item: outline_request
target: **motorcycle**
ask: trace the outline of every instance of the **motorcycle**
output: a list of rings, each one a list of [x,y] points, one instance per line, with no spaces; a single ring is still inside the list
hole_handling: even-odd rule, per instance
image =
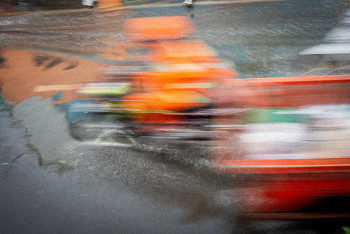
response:
[[[236,77],[236,72],[227,63],[223,62],[209,46],[200,41],[185,39],[183,38],[192,33],[193,27],[187,17],[167,17],[135,18],[126,23],[130,39],[128,44],[129,56],[127,63],[123,65],[109,66],[102,71],[102,78],[107,82],[89,83],[77,90],[78,94],[93,99],[91,103],[75,104],[70,111],[87,114],[89,118],[72,124],[71,129],[72,135],[77,139],[100,144],[114,145],[154,151],[168,152],[173,150],[180,151],[209,151],[215,143],[216,136],[231,127],[228,125],[222,126],[215,120],[225,118],[229,118],[241,110],[237,108],[219,107],[216,98],[220,88],[225,81]]]

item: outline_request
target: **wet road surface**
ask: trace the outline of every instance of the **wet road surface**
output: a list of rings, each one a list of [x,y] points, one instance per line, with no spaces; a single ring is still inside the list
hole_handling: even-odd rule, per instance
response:
[[[3,111],[1,117],[1,192],[1,205],[2,211],[0,221],[2,233],[94,233],[98,232],[109,233],[219,233],[230,233],[232,227],[227,215],[225,218],[222,206],[214,200],[219,190],[225,188],[222,183],[226,180],[211,173],[197,171],[163,160],[160,156],[111,147],[101,147],[81,144],[72,140],[59,150],[72,162],[60,161],[52,164],[41,162],[37,151],[27,146],[27,135],[24,129],[11,119],[8,111]]]
[[[70,137],[63,111],[57,107],[49,105],[50,99],[42,101],[36,98],[26,100],[12,109],[12,117],[8,112],[2,118],[2,140],[1,169],[2,173],[1,186],[6,189],[1,189],[1,210],[6,210],[1,217],[1,229],[6,233],[26,232],[31,233],[94,233],[98,232],[113,233],[219,233],[231,233],[232,225],[229,218],[223,214],[222,209],[214,200],[220,188],[226,188],[221,182],[226,180],[209,172],[198,172],[164,160],[162,156],[108,147],[84,144]],[[121,12],[109,13],[107,17],[92,11],[82,13],[78,12],[68,16],[63,13],[55,14],[40,13],[36,15],[11,16],[2,19],[1,43],[2,47],[33,49],[41,51],[58,52],[88,58],[95,56],[100,61],[105,54],[105,49],[123,41],[123,36],[120,32],[122,22],[128,18]]]
[[[159,233],[240,233],[240,223],[234,216],[234,203],[228,190],[233,179],[218,175],[206,168],[207,163],[194,160],[170,160],[164,155],[145,153],[111,147],[84,144],[71,138],[65,126],[64,112],[56,114],[58,107],[48,105],[51,100],[41,101],[30,99],[25,104],[16,106],[12,111],[12,117],[6,105],[2,104],[0,119],[0,145],[1,207],[0,228],[2,233]],[[221,5],[195,5],[193,21],[198,29],[192,37],[204,41],[217,50],[220,56],[233,64],[242,78],[255,77],[301,75],[310,68],[298,63],[298,54],[301,50],[320,42],[326,32],[338,23],[342,14],[350,5],[347,1],[289,1],[261,2],[245,4],[237,3]],[[121,26],[128,18],[167,15],[190,15],[184,7],[153,7],[106,12],[89,11],[38,13],[8,16],[0,16],[0,48],[21,48],[49,52],[59,52],[100,61],[108,49],[122,44],[125,39]],[[297,225],[276,222],[264,225],[257,224],[255,230],[271,230],[277,226],[277,233],[295,233]],[[46,124],[57,128],[43,128],[39,125],[45,116],[34,108],[46,108]],[[45,161],[45,154],[56,154],[55,162]],[[299,233],[319,233],[303,226]],[[165,1],[170,4],[176,1]]]
[[[37,13],[22,15],[16,15],[3,17],[0,23],[2,32],[1,41],[1,46],[31,49],[76,53],[81,54],[99,54],[104,53],[104,49],[108,46],[113,46],[122,41],[123,37],[121,28],[122,24],[127,18],[127,14],[122,11],[115,13],[98,13],[94,11],[78,11],[76,12]]]

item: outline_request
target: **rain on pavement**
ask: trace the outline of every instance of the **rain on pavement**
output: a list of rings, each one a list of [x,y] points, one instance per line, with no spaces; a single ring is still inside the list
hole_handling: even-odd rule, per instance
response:
[[[12,95],[17,90],[2,90],[5,101],[17,102],[15,107],[11,107],[11,103],[1,102],[0,117],[1,206],[0,227],[1,233],[94,233],[98,232],[109,233],[239,233],[239,221],[235,218],[233,193],[229,189],[234,178],[228,178],[211,171],[206,158],[177,158],[176,151],[172,158],[162,154],[135,151],[107,146],[91,145],[75,140],[70,136],[64,105],[49,105],[57,99],[49,98],[58,91],[37,93],[45,96],[43,101],[31,92]],[[199,1],[193,10],[194,16],[192,20],[196,26],[196,33],[191,37],[204,41],[217,51],[220,56],[233,64],[242,78],[255,77],[300,75],[310,70],[298,61],[298,53],[307,47],[318,44],[326,33],[339,22],[344,11],[349,8],[350,3],[346,1],[314,1],[254,1],[246,3],[232,1],[228,4],[204,4]],[[91,10],[36,12],[0,16],[1,73],[6,69],[13,69],[7,65],[11,59],[6,56],[8,51],[19,54],[18,59],[28,60],[28,66],[16,75],[57,73],[57,77],[66,67],[73,77],[78,69],[84,70],[84,65],[92,63],[108,65],[121,62],[124,53],[123,46],[125,39],[122,26],[126,20],[135,17],[171,15],[190,15],[178,1],[138,2],[126,4],[129,8],[112,8],[107,11]],[[269,230],[276,227],[282,233],[295,233],[296,225],[288,223],[267,223],[256,228]],[[176,6],[156,7],[151,4],[177,4]],[[312,233],[306,226],[299,232]],[[138,4],[149,7],[131,7]],[[63,98],[72,94],[63,92]],[[12,100],[6,100],[6,94],[11,96]],[[92,80],[96,78],[95,74],[90,74]]]

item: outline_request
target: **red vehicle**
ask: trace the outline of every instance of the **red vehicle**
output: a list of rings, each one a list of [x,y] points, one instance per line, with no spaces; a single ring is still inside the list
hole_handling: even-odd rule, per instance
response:
[[[232,133],[232,137],[218,137],[218,149],[213,159],[213,165],[219,172],[234,175],[239,181],[235,180],[235,197],[239,202],[242,215],[249,218],[260,219],[345,218],[350,218],[349,200],[350,196],[350,138],[348,132],[350,132],[349,118],[350,88],[350,75],[334,76],[290,77],[242,80],[250,104],[249,111],[236,117],[237,130]]]

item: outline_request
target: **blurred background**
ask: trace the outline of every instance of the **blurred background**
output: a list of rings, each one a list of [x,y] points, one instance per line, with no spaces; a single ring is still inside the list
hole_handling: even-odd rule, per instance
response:
[[[44,1],[0,1],[0,76],[1,94],[0,125],[1,195],[4,199],[1,203],[0,229],[4,233],[26,232],[143,233],[348,233],[349,157],[349,63],[349,1],[336,0],[240,1],[195,1],[192,6],[184,6],[182,1],[101,1],[86,5],[79,1],[48,0]],[[148,37],[134,39],[138,29]],[[157,27],[169,30],[164,38]],[[175,21],[163,21],[164,17],[175,17]]]

